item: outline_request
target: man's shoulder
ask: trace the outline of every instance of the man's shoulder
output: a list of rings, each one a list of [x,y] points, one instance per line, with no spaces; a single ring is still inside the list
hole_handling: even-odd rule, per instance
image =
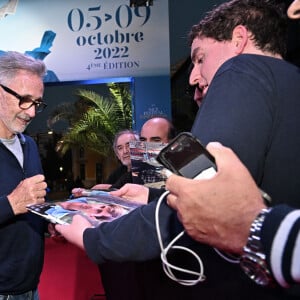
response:
[[[122,173],[123,174],[127,172],[127,166],[121,165],[117,167],[112,173],[113,174],[118,174]]]
[[[106,181],[107,183],[114,184],[123,174],[127,173],[127,167],[123,165],[118,166],[115,170],[112,171],[112,172],[108,177]]]
[[[35,143],[35,140],[30,136],[26,134],[20,133],[18,135],[19,141],[20,139],[21,144],[30,143]]]
[[[246,72],[250,70],[256,70],[258,71],[271,69],[275,68],[286,69],[286,70],[293,69],[298,69],[298,67],[288,62],[283,59],[273,57],[264,55],[250,54],[240,54],[229,59],[222,65],[220,69],[227,69],[231,68],[234,69],[238,69]]]
[[[223,64],[216,73],[216,77],[221,75],[230,74],[230,78],[237,78],[240,80],[244,79],[252,78],[261,82],[267,82],[272,85],[276,82],[277,85],[281,83],[283,75],[288,81],[293,80],[288,84],[292,84],[292,82],[300,80],[300,76],[299,67],[288,62],[282,59],[262,55],[246,54],[242,54],[231,58],[225,62]]]

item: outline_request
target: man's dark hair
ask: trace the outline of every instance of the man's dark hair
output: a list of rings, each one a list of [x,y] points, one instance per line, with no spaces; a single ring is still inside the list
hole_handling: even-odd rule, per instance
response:
[[[207,13],[205,17],[197,24],[193,26],[189,35],[190,45],[196,37],[202,36],[212,38],[218,41],[230,41],[232,38],[232,33],[234,28],[239,25],[245,26],[252,34],[253,41],[257,47],[263,51],[269,52],[273,54],[279,54],[284,57],[286,53],[287,31],[287,19],[283,5],[280,5],[270,0],[234,0],[223,3]]]

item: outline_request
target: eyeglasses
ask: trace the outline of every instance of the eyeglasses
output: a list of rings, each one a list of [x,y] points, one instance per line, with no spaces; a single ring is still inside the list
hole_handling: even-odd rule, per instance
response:
[[[33,106],[35,106],[35,109],[36,113],[40,113],[41,112],[46,108],[47,104],[42,101],[42,98],[36,99],[37,100],[33,100],[28,96],[22,96],[17,93],[9,88],[1,84],[0,85],[3,90],[17,98],[19,101],[19,106],[22,110],[26,110],[32,107]]]

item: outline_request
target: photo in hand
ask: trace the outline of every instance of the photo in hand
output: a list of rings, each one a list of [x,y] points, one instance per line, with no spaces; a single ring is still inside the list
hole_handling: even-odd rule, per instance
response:
[[[68,199],[64,201],[54,202],[47,202],[40,204],[36,204],[27,206],[28,210],[46,219],[50,222],[60,224],[70,224],[74,215],[79,214],[85,217],[94,227],[104,222],[109,222],[122,216],[125,215],[140,205],[122,198],[113,196],[106,192],[100,191],[91,193],[87,190],[87,194],[91,194],[92,196],[81,197],[73,199]]]

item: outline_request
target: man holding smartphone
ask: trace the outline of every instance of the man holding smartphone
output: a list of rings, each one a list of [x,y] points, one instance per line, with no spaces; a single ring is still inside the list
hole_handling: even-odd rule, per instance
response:
[[[189,235],[201,242],[224,250],[243,255],[251,234],[251,228],[263,211],[267,211],[261,226],[261,233],[259,237],[266,262],[266,270],[274,275],[274,280],[284,288],[300,283],[299,272],[294,272],[299,268],[300,246],[297,242],[300,232],[300,210],[284,205],[274,205],[270,210],[262,200],[260,192],[248,171],[231,150],[218,143],[209,143],[208,150],[215,156],[218,169],[218,174],[212,180],[206,181],[193,182],[186,179],[174,176],[167,181],[167,188],[171,193],[168,198],[168,203],[176,210]],[[290,19],[300,19],[300,0],[294,0],[289,7],[287,12]],[[189,186],[190,190],[184,195],[182,191],[184,186]],[[214,228],[209,224],[215,224]]]
[[[250,229],[261,212],[266,211],[265,217],[259,238],[263,247],[266,263],[266,269],[273,274],[275,279],[282,287],[286,288],[294,284],[300,283],[299,273],[293,271],[299,267],[300,247],[297,243],[300,230],[300,210],[284,205],[275,205],[270,210],[262,200],[261,193],[247,169],[230,149],[218,143],[208,143],[208,149],[215,156],[218,169],[217,175],[208,181],[193,181],[177,176],[171,176],[167,182],[167,189],[172,192],[168,197],[168,204],[177,210],[180,219],[185,227],[188,234],[198,241],[226,251],[243,255],[251,230]],[[189,186],[188,190],[183,188]]]

